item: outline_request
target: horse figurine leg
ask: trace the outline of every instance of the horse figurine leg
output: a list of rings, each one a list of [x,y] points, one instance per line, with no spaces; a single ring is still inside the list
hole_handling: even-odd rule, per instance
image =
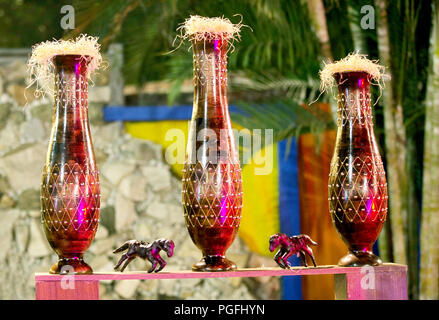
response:
[[[160,265],[160,267],[156,270],[155,271],[155,272],[159,272],[160,271],[165,267],[167,263],[162,259],[160,255],[159,254],[156,258],[158,262]]]
[[[148,273],[150,273],[154,271],[157,266],[158,262],[158,261],[155,256],[155,255],[152,254],[151,251],[148,251],[146,254],[147,259],[151,262],[152,266],[151,267],[148,271]]]
[[[129,251],[132,249],[130,248],[127,253],[123,254],[117,264],[114,268],[114,270],[117,270],[122,263],[126,260],[125,264],[123,266],[120,271],[123,272],[124,270],[130,262],[136,258],[136,254]]]
[[[123,272],[130,262],[135,259],[135,256],[130,256],[132,257],[128,257],[128,258],[123,266],[120,271]]]
[[[284,251],[280,249],[276,254],[274,258],[275,262],[282,268],[285,269],[286,267],[282,259],[281,259],[284,253]]]
[[[122,255],[120,259],[114,268],[114,270],[117,270],[124,261],[129,258],[129,252],[131,248],[130,245],[134,242],[130,241],[127,241],[119,247],[113,251],[113,253],[117,253],[127,250],[129,251]]]
[[[300,256],[302,263],[303,266],[308,267],[306,259],[306,256],[303,250],[300,251]]]
[[[158,262],[156,261],[152,262],[151,261],[152,265],[151,267],[148,271],[148,273],[152,273],[155,269],[157,266]]]
[[[283,262],[287,269],[291,268],[291,266],[289,262],[288,263],[288,258],[292,256],[294,252],[292,251],[294,250],[290,250],[286,252],[282,257]]]
[[[140,242],[131,240],[126,242],[118,248],[117,249],[113,251],[113,253],[117,253],[126,250],[128,251],[120,257],[120,259],[114,268],[116,270],[119,268],[122,263],[126,260],[125,264],[123,266],[120,271],[123,272],[124,270],[130,262],[136,258],[137,254],[136,248]]]
[[[126,253],[124,254],[123,254],[114,268],[114,270],[117,270],[122,263],[127,259],[128,259],[128,257]]]
[[[308,246],[307,246],[303,248],[303,251],[310,256],[311,259],[313,263],[314,267],[316,267],[316,263],[314,258],[312,249]]]

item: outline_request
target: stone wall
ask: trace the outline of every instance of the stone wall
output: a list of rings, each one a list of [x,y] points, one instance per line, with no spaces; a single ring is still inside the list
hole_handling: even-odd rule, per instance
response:
[[[108,71],[103,71],[94,79],[95,85],[89,89],[89,113],[97,162],[100,170],[101,190],[101,221],[97,234],[86,255],[85,260],[98,272],[111,272],[118,258],[110,252],[126,240],[134,238],[148,240],[164,237],[172,238],[176,242],[175,255],[169,260],[167,270],[186,270],[200,258],[200,253],[193,244],[186,229],[180,203],[181,191],[180,179],[172,175],[170,168],[164,160],[161,146],[145,140],[136,139],[127,134],[122,123],[104,123],[102,116],[102,106],[109,103]],[[35,299],[34,272],[46,272],[57,258],[46,240],[40,221],[39,187],[50,131],[53,102],[50,97],[35,99],[32,88],[25,90],[27,72],[24,58],[0,63],[0,299]],[[273,278],[246,279],[235,278],[231,279],[203,279],[101,282],[101,299],[163,299],[167,298],[186,299],[276,299],[280,297],[279,279]],[[247,266],[274,265],[272,260],[251,253],[241,239],[237,239],[227,253],[241,267]],[[140,260],[129,265],[128,270],[146,270],[150,265]]]

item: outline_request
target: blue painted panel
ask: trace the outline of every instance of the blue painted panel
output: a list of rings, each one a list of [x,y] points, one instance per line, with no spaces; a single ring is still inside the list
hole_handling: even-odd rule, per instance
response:
[[[175,120],[187,120],[191,118],[192,112],[192,106],[180,106],[176,107],[160,106],[121,106],[108,106],[104,108],[104,120],[109,122],[114,121],[152,121]]]
[[[280,227],[282,233],[289,235],[293,235],[300,234],[300,216],[299,195],[298,176],[297,151],[296,140],[293,139],[288,151],[288,141],[284,140],[278,143],[278,155],[279,205]],[[300,276],[282,277],[283,299],[292,300],[297,300],[302,299],[302,284]],[[295,256],[290,258],[290,264],[300,266],[300,259]]]
[[[296,234],[300,234],[300,218],[299,197],[298,178],[297,153],[296,140],[292,141],[288,151],[287,148],[288,142],[285,140],[278,143],[279,195],[279,211],[281,232],[291,235]],[[104,107],[104,118],[106,122],[117,121],[154,121],[177,120],[189,120],[192,115],[192,106],[182,105],[184,106],[110,106]],[[283,299],[294,300],[298,300],[302,299],[302,292],[301,277],[298,276],[282,277]],[[300,260],[294,256],[289,261],[294,265],[300,265]],[[230,106],[230,112],[241,112],[236,107]]]
[[[104,120],[108,122],[117,121],[153,121],[176,120],[187,120],[191,119],[192,113],[192,105],[184,105],[180,106],[111,106],[107,106],[103,108],[104,116]],[[240,112],[235,106],[229,106],[230,112]]]

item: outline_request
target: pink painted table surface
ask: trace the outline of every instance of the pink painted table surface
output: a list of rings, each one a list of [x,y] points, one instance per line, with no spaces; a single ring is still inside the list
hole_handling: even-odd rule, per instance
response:
[[[344,274],[357,273],[362,269],[359,267],[340,267],[333,265],[309,267],[293,267],[289,270],[277,268],[244,268],[236,271],[218,272],[194,272],[189,270],[168,272],[164,271],[157,273],[149,273],[145,271],[119,272],[113,272],[103,273],[97,272],[90,275],[78,275],[70,276],[79,281],[84,280],[89,281],[98,280],[137,280],[160,279],[178,279],[201,278],[218,278],[241,277],[254,277],[277,276],[291,276],[335,274]],[[403,265],[389,263],[374,268],[375,272],[407,271],[407,266]],[[54,275],[46,273],[35,273],[35,281],[53,281],[60,280],[65,276],[61,275]]]
[[[341,267],[332,265],[312,267],[293,267],[288,270],[277,268],[248,268],[225,272],[204,272],[182,271],[162,271],[158,273],[149,273],[145,271],[96,273],[89,275],[53,275],[46,273],[35,273],[37,299],[99,299],[99,280],[138,280],[171,279],[212,278],[251,277],[284,276],[305,276],[334,274],[336,299],[407,299],[407,266],[388,263],[381,266],[373,267],[374,277],[376,284],[372,290],[362,288],[363,271],[362,267]],[[76,290],[59,290],[60,283],[67,278],[79,282]]]

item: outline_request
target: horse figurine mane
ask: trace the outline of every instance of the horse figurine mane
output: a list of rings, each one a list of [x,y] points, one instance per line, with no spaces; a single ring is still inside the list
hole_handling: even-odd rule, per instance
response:
[[[126,261],[120,270],[122,273],[127,266],[127,265],[136,258],[139,257],[143,259],[148,259],[152,265],[148,272],[158,272],[162,270],[167,264],[162,258],[159,253],[162,250],[166,252],[168,257],[172,257],[175,245],[173,241],[166,239],[162,238],[156,240],[151,243],[144,241],[135,240],[131,240],[127,241],[119,247],[112,252],[117,253],[127,250],[126,254],[123,254],[118,262],[114,268],[116,271],[124,261]],[[156,268],[159,263],[160,266],[157,270]]]
[[[314,267],[316,267],[315,258],[314,260],[313,252],[309,245],[318,245],[308,235],[302,234],[289,237],[282,233],[278,233],[271,236],[269,240],[269,249],[272,253],[276,248],[280,247],[274,258],[274,259],[279,266],[284,269],[288,269],[292,266],[287,262],[288,258],[295,254],[301,258],[302,263],[306,267],[308,266],[306,260],[306,255],[308,255],[312,260]]]

